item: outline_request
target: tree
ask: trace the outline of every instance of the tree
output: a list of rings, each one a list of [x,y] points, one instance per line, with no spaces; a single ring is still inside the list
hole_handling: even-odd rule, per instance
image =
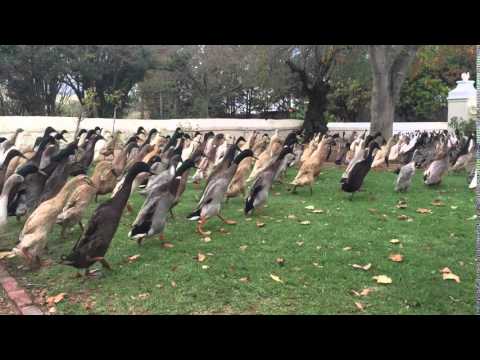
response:
[[[301,94],[306,97],[308,101],[308,107],[306,112],[303,126],[307,136],[311,136],[314,132],[326,130],[324,113],[327,106],[327,96],[331,88],[329,80],[338,58],[348,47],[337,45],[304,45],[298,46],[288,47],[286,62],[292,72],[296,74],[300,83]]]
[[[372,87],[371,110],[370,132],[381,132],[384,138],[391,138],[393,131],[393,125],[395,113],[395,108],[400,96],[400,91],[407,74],[408,69],[414,59],[420,45],[369,45],[369,53],[372,70]]]

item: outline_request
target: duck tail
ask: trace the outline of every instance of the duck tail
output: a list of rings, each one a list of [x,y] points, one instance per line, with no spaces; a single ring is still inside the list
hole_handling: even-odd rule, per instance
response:
[[[190,214],[187,217],[188,220],[193,220],[191,221],[198,220],[200,218],[201,212],[201,208],[198,209],[194,211]]]

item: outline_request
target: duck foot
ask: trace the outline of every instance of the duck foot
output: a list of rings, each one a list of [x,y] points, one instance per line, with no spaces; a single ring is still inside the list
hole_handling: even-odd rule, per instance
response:
[[[203,237],[207,236],[211,233],[203,230],[203,226],[204,226],[207,220],[204,218],[200,218],[200,219],[197,223],[196,231],[202,235]]]
[[[234,225],[238,223],[237,222],[233,220],[228,220],[224,218],[219,214],[217,216],[226,224],[230,225]]]

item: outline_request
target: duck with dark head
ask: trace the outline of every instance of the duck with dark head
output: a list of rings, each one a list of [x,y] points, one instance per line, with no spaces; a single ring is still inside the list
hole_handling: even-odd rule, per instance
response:
[[[150,173],[150,168],[146,163],[140,162],[136,162],[130,169],[120,190],[110,199],[98,206],[94,212],[89,222],[86,230],[74,246],[70,254],[66,256],[62,256],[61,264],[72,266],[78,269],[86,269],[86,275],[90,274],[88,270],[94,263],[99,262],[107,269],[112,269],[105,259],[105,255],[117,230],[123,211],[127,203],[135,177],[142,172],[146,172]]]

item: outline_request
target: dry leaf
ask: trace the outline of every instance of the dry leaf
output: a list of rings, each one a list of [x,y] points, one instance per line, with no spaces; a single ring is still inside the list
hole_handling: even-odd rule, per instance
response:
[[[296,219],[296,216],[293,214],[289,214],[288,217],[290,219]]]
[[[391,254],[389,257],[390,260],[394,262],[402,262],[403,260],[403,255],[399,254]]]
[[[477,215],[473,215],[472,217],[466,219],[469,220],[475,220],[477,217]]]
[[[391,238],[390,243],[395,244],[401,243],[400,242],[400,240],[398,239],[392,239]]]
[[[140,254],[135,254],[137,255],[129,256],[128,259],[129,263],[136,261],[140,256]]]
[[[412,221],[413,219],[406,215],[399,215],[398,218],[399,220],[403,220]]]
[[[202,265],[202,269],[206,270],[207,269],[210,267],[207,265]]]
[[[452,271],[447,267],[442,268],[444,269],[440,269],[440,272],[444,274],[447,273],[452,273]]]
[[[451,206],[451,209],[456,210],[458,207],[459,206]]]
[[[206,257],[206,255],[199,252],[197,256],[197,260],[200,262],[201,262],[205,261]]]
[[[423,214],[430,214],[433,212],[430,209],[426,208],[419,208],[415,211],[418,213]]]
[[[370,208],[367,210],[371,213],[377,213],[378,211],[378,210],[374,208]]]
[[[244,251],[249,247],[247,245],[243,245],[238,248],[242,251]]]
[[[360,292],[361,297],[362,296],[366,296],[371,292],[375,290],[371,288],[366,288],[364,289]]]
[[[278,192],[277,192],[273,194],[276,196],[278,196],[282,194]]]
[[[48,310],[49,313],[52,314],[56,313],[57,309],[56,311],[56,307],[52,306],[54,307],[50,307]]]
[[[357,264],[353,264],[352,267],[357,269],[361,269],[367,271],[371,268],[371,263],[369,263],[363,266]]]
[[[242,282],[245,283],[249,281],[249,277],[243,277],[239,279],[241,283]]]
[[[299,246],[301,246],[305,243],[302,241],[298,241],[295,243]]]
[[[284,258],[279,257],[279,258],[276,259],[276,263],[280,265],[281,266],[283,266],[285,262]]]
[[[374,276],[373,279],[375,279],[377,283],[382,284],[390,284],[392,283],[392,279],[389,277],[385,275],[377,275],[379,276]]]
[[[306,206],[305,209],[309,210],[313,210],[316,208],[312,205],[308,205],[310,206]]]
[[[360,311],[364,311],[364,306],[363,304],[359,302],[355,302],[355,305]]]
[[[311,212],[313,213],[324,213],[324,210],[320,209],[316,209]]]
[[[258,223],[257,221],[256,226],[260,228],[260,227],[264,227],[265,225],[265,223],[259,222]]]
[[[171,281],[171,285],[174,289],[175,287],[176,289],[177,285],[175,281]]]
[[[172,248],[175,246],[172,243],[168,242],[162,242],[161,246],[163,247],[161,248]]]
[[[207,243],[211,241],[212,239],[209,237],[205,237],[204,239],[203,237],[203,242]]]
[[[282,283],[284,282],[277,276],[273,274],[270,274],[270,276],[274,281]]]
[[[397,208],[402,209],[407,208],[408,206],[406,202],[407,201],[401,200],[400,199],[396,206]]]
[[[431,204],[434,206],[445,206],[445,202],[444,204],[440,199],[437,199],[433,200]]]
[[[138,295],[138,299],[144,300],[145,299],[149,297],[151,295],[148,293],[143,293]]]
[[[360,296],[360,293],[354,290],[351,290],[352,293],[356,296]]]
[[[300,224],[305,225],[309,225],[311,222],[307,220],[303,221],[301,221]]]
[[[219,231],[221,233],[227,233],[227,230],[224,228],[220,228]]]
[[[341,250],[346,251],[350,251],[352,248],[349,246],[345,247]]]
[[[51,306],[58,303],[64,299],[67,294],[65,293],[61,293],[55,296],[52,296],[47,298],[47,302],[48,306]]]
[[[460,283],[460,278],[459,276],[452,273],[443,273],[443,275],[442,275],[444,280],[453,280],[458,283]]]
[[[251,218],[246,218],[245,221],[251,221],[253,219]]]

